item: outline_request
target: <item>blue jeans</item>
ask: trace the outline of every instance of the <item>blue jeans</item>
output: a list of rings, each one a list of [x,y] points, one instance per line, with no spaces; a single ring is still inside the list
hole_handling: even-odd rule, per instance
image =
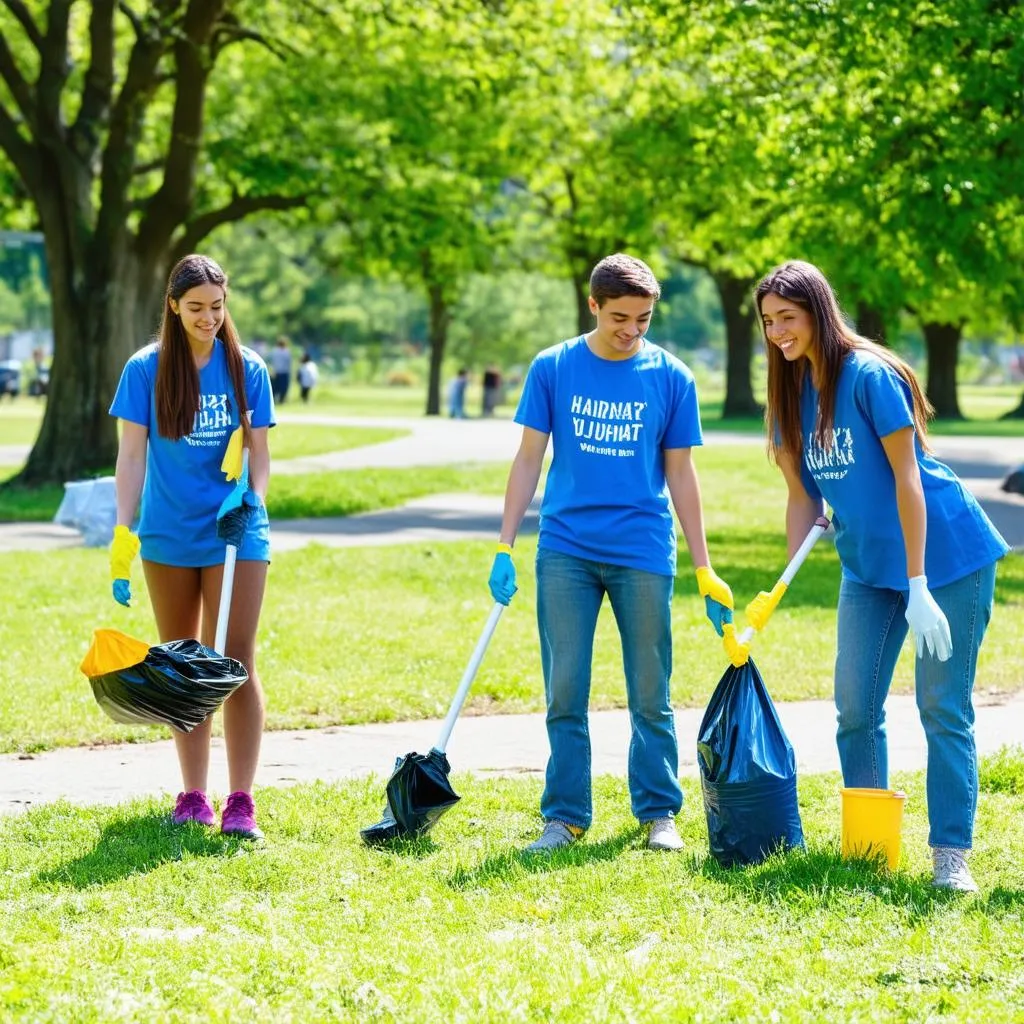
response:
[[[673,577],[587,560],[542,548],[537,553],[537,613],[547,705],[546,719],[550,750],[541,810],[544,817],[587,829],[592,822],[591,755],[588,716],[594,634],[603,597],[607,592],[620,634],[632,731],[628,767],[632,812],[642,822],[679,812],[683,796],[678,779],[678,749],[668,688],[672,666],[671,609]]]
[[[953,656],[943,664],[927,653],[915,662],[915,686],[918,709],[927,740],[927,797],[930,845],[971,849],[977,798],[977,763],[972,696],[979,649],[992,613],[996,568],[994,563],[931,593],[949,621]],[[909,628],[905,618],[906,598],[902,592],[867,586],[843,578],[839,599],[835,694],[838,716],[837,744],[846,787],[888,788],[888,766],[884,704],[900,650]]]

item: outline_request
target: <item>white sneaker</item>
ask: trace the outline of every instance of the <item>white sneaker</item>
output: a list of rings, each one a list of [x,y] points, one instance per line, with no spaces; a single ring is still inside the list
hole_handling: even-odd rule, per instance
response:
[[[550,820],[545,823],[544,829],[540,837],[525,848],[524,852],[531,853],[538,852],[549,853],[568,846],[575,842],[577,837],[566,823],[555,820]]]
[[[675,821],[673,816],[665,816],[654,819],[648,823],[648,836],[647,847],[652,850],[665,851],[682,851],[683,843],[678,833]]]
[[[951,847],[932,847],[933,863],[933,886],[965,893],[975,893],[979,890],[967,866],[966,859],[969,851]]]

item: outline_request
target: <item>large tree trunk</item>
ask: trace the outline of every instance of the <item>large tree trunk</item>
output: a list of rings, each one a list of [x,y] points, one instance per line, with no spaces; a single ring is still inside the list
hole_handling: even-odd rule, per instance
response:
[[[61,246],[47,245],[52,284],[54,349],[49,396],[39,434],[18,482],[29,484],[66,481],[75,477],[113,471],[117,449],[116,421],[108,414],[108,405],[128,356],[151,339],[156,330],[152,311],[161,309],[162,291],[160,273],[144,266],[128,246],[127,239],[120,239],[108,248],[114,266],[73,266]]]
[[[736,277],[724,272],[716,272],[711,275],[719,292],[726,332],[726,390],[722,414],[723,419],[759,416],[763,414],[763,408],[754,397],[751,376],[755,315],[751,294],[754,282],[750,279]]]
[[[451,317],[451,311],[444,286],[432,282],[428,287],[429,308],[428,337],[430,349],[428,390],[426,409],[426,415],[439,415],[441,407],[441,378],[443,363]]]
[[[937,417],[945,419],[964,419],[959,407],[957,392],[957,373],[958,351],[962,330],[962,324],[930,322],[922,324],[927,354],[927,395],[935,409]]]
[[[885,313],[880,309],[864,302],[858,302],[856,309],[856,330],[862,336],[883,345],[887,345],[887,321]]]
[[[36,209],[44,233],[52,299],[54,354],[49,394],[41,430],[18,482],[34,484],[62,481],[114,467],[117,447],[116,425],[107,410],[126,357],[153,335],[161,306],[164,277],[176,250],[190,251],[216,227],[263,209],[284,209],[300,204],[298,197],[235,194],[220,208],[195,211],[196,179],[208,77],[229,33],[244,33],[234,16],[221,21],[228,0],[160,0],[144,18],[116,0],[95,0],[90,4],[88,64],[79,68],[71,57],[71,1],[49,3],[45,30],[40,30],[21,3],[7,2],[23,31],[18,51],[35,52],[39,71],[23,72],[5,43],[0,49],[0,75],[14,106],[0,93],[0,148],[11,162]],[[140,205],[132,193],[137,151],[153,95],[168,82],[173,96],[161,184]],[[115,74],[116,55],[123,42],[126,59],[122,74]],[[120,33],[122,16],[130,21],[135,33]]]
[[[1015,408],[1004,414],[1000,418],[1005,420],[1010,419],[1024,419],[1024,392],[1022,392],[1020,403]]]

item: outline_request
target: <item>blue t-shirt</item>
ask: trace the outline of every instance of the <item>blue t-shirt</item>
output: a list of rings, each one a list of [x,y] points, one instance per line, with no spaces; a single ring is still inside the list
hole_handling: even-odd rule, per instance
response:
[[[630,567],[661,575],[675,575],[676,563],[675,527],[664,471],[664,450],[698,446],[703,443],[693,374],[681,361],[646,339],[638,353],[620,362],[594,356],[582,335],[540,352],[530,367],[515,417],[515,422],[552,436],[553,455],[541,507],[539,546],[585,559]]]
[[[895,370],[871,352],[857,349],[845,359],[837,385],[831,448],[825,451],[814,438],[819,396],[807,375],[801,397],[801,422],[804,445],[801,473],[804,485],[811,497],[821,496],[833,509],[837,549],[845,576],[863,584],[897,590],[907,590],[906,550],[897,508],[895,478],[880,439],[913,423],[911,389]],[[927,512],[925,571],[930,587],[939,587],[955,581],[1001,558],[1009,549],[980,506],[948,466],[923,451],[918,439],[914,438]]]
[[[229,437],[239,423],[238,408],[222,342],[218,338],[209,361],[199,372],[200,405],[191,434],[174,441],[158,433],[155,399],[158,347],[153,343],[134,354],[125,365],[109,414],[149,429],[145,483],[142,492],[139,528],[142,558],[152,562],[178,566],[203,567],[224,563],[226,543],[217,537],[216,518],[219,507],[236,484],[226,480],[221,465]],[[246,387],[246,399],[253,428],[274,426],[276,422],[268,370],[258,354],[242,346]],[[270,560],[269,520],[262,503],[250,524],[237,555],[239,560]]]

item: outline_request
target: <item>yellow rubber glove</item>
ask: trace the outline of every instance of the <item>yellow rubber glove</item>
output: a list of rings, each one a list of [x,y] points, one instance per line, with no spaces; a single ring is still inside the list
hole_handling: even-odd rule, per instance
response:
[[[242,427],[237,427],[230,436],[221,465],[221,471],[225,473],[226,480],[231,481],[240,479],[243,467],[243,458],[244,436]]]
[[[737,638],[735,624],[728,623],[723,626],[723,646],[732,665],[738,668],[745,664],[749,660],[750,647],[749,643],[740,643]]]
[[[112,583],[112,594],[116,602],[126,607],[131,607],[131,593],[130,584],[131,564],[140,549],[140,540],[125,526],[119,525],[114,528],[113,538],[110,548],[110,563]]]
[[[695,571],[700,594],[705,598],[706,614],[719,636],[723,636],[723,624],[732,622],[733,596],[730,587],[708,566],[702,566]]]
[[[130,579],[132,562],[139,552],[141,545],[137,536],[133,534],[127,526],[119,525],[114,528],[113,539],[109,549],[110,557],[111,580]]]
[[[784,595],[788,589],[787,584],[779,580],[770,592],[761,592],[746,606],[746,614],[747,620],[752,627],[759,631],[763,629]]]

